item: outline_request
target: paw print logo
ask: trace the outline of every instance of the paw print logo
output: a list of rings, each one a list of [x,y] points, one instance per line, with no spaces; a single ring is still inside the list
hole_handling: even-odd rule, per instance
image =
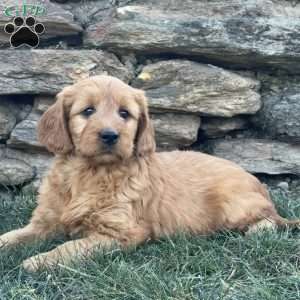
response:
[[[30,16],[25,19],[21,17],[15,17],[12,23],[5,24],[4,30],[6,33],[11,35],[10,39],[10,43],[12,47],[17,48],[23,45],[26,45],[32,48],[36,48],[39,44],[39,35],[43,34],[45,30],[45,26],[41,23],[37,23],[34,17]]]

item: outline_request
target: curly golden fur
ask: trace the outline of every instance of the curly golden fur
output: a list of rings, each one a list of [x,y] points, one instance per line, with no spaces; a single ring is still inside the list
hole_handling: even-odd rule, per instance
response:
[[[35,239],[42,239],[61,232],[70,235],[73,239],[46,253],[43,253],[25,260],[23,266],[28,270],[34,271],[39,267],[47,266],[58,263],[66,263],[76,256],[86,256],[97,246],[109,247],[116,244],[124,247],[141,243],[147,240],[171,235],[178,231],[182,231],[197,234],[208,234],[223,229],[255,230],[260,227],[298,223],[285,220],[278,215],[264,186],[254,177],[232,162],[204,154],[190,151],[176,151],[156,154],[154,134],[148,113],[147,102],[143,91],[135,89],[115,78],[107,76],[97,76],[86,79],[64,89],[57,96],[57,100],[45,113],[40,120],[38,131],[39,140],[52,152],[56,154],[55,160],[39,191],[38,206],[34,211],[29,225],[0,236],[1,246],[9,246]]]

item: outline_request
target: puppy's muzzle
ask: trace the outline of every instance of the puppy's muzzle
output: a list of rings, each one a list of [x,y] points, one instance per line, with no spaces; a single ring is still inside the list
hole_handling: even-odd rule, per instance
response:
[[[117,143],[117,142],[119,138],[119,133],[112,129],[103,129],[99,134],[99,138],[103,144],[107,145],[108,146],[112,146]]]

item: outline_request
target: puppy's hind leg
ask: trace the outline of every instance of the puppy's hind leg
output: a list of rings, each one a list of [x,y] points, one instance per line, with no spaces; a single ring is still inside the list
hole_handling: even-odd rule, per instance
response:
[[[249,226],[246,232],[244,233],[247,235],[251,234],[265,230],[275,230],[277,227],[276,221],[270,218],[265,218]]]
[[[245,233],[246,234],[251,234],[259,231],[268,229],[269,230],[273,230],[279,228],[292,228],[300,229],[300,220],[288,220],[276,214],[276,215],[261,220],[255,223],[250,225]]]
[[[240,195],[236,195],[228,197],[228,201],[225,201],[224,210],[226,223],[228,224],[229,229],[239,229],[246,232],[248,234],[264,229],[273,229],[280,225],[279,221],[284,219],[280,217],[277,213],[275,208],[272,202],[268,198],[261,194],[256,192],[248,192]]]

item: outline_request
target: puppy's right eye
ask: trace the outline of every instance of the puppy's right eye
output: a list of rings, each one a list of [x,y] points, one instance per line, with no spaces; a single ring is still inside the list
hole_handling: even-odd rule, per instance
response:
[[[80,113],[82,115],[85,117],[89,117],[90,116],[95,112],[95,108],[91,107],[89,107],[87,108]]]

